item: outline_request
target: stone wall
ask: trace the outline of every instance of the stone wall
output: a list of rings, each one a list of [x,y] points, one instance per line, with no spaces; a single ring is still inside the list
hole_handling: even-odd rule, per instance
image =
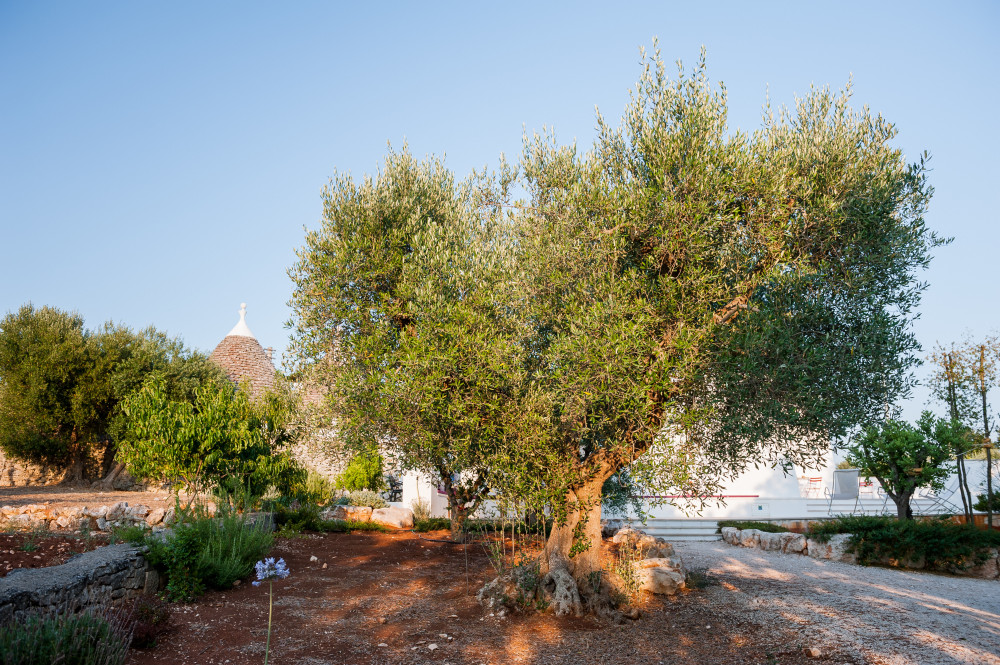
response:
[[[108,506],[104,505],[93,507],[82,506],[64,507],[52,507],[41,504],[31,504],[20,506],[0,506],[0,529],[31,530],[74,530],[107,531],[116,526],[139,526],[156,527],[168,525],[173,521],[174,509],[151,508],[143,505],[129,506],[128,502],[121,502]]]
[[[33,464],[7,457],[0,449],[0,487],[18,487],[56,484],[64,480],[67,470],[63,467],[52,467]]]
[[[104,608],[114,601],[146,594],[155,594],[159,587],[159,577],[142,556],[143,548],[127,545],[113,545],[81,554],[62,565],[37,569],[16,569],[0,580],[0,625],[35,614],[55,611],[76,612],[89,608]]]
[[[789,554],[800,554],[819,559],[838,561],[843,563],[856,564],[856,556],[847,550],[848,542],[852,534],[837,534],[832,536],[826,542],[806,537],[805,535],[787,532],[779,533],[764,532],[756,529],[739,529],[732,527],[725,527],[721,529],[723,541],[731,545],[739,546]],[[1000,551],[992,549],[985,563],[948,571],[954,574],[992,580],[1000,579]],[[878,563],[886,566],[917,570],[924,569],[924,561],[913,561],[886,560]]]

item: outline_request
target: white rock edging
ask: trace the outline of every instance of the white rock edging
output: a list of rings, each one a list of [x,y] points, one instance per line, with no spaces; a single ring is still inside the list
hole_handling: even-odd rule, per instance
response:
[[[816,559],[836,561],[851,564],[857,564],[856,554],[845,551],[852,534],[835,534],[826,542],[789,532],[773,533],[752,529],[741,530],[734,527],[722,527],[721,532],[723,541],[730,545],[791,554],[802,554]],[[954,574],[981,579],[993,580],[1000,579],[1000,551],[992,549],[984,563],[964,569],[955,569],[948,571]],[[924,568],[924,561],[907,561],[887,560],[882,563],[895,567],[918,570]]]

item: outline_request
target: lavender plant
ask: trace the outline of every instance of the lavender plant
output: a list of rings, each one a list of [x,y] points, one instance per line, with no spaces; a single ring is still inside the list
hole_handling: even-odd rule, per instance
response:
[[[266,581],[269,586],[269,606],[268,627],[264,665],[267,665],[269,653],[269,646],[272,624],[273,602],[273,581],[276,579],[283,579],[289,576],[290,572],[283,558],[279,558],[276,562],[273,557],[268,557],[255,565],[257,579],[251,583],[255,586],[259,586]]]

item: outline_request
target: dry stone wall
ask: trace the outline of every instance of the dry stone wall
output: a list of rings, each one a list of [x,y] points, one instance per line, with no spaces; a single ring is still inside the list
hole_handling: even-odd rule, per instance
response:
[[[78,555],[65,564],[47,568],[15,570],[0,580],[0,625],[32,615],[50,612],[77,612],[90,608],[104,608],[113,602],[140,595],[156,593],[159,587],[159,576],[147,563],[142,554],[144,549],[129,545],[113,545]]]
[[[115,527],[130,526],[162,527],[171,524],[174,518],[174,509],[152,508],[144,505],[129,506],[128,502],[119,502],[110,506],[105,505],[93,507],[82,506],[64,507],[52,507],[41,504],[31,504],[20,506],[0,506],[0,529],[29,530],[73,530],[108,531]]]
[[[802,554],[813,558],[855,564],[857,557],[846,549],[852,534],[837,534],[832,536],[825,542],[794,533],[772,533],[760,531],[756,529],[739,529],[732,527],[722,527],[721,532],[723,541],[731,545],[789,554]],[[953,574],[992,580],[1000,579],[1000,551],[992,549],[985,563],[951,571]],[[924,561],[908,561],[888,560],[880,563],[896,567],[918,570],[924,568]]]

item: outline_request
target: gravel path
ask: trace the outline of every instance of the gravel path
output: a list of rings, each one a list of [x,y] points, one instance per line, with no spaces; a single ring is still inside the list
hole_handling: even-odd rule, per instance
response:
[[[674,543],[690,570],[704,570],[709,578],[720,583],[706,589],[725,610],[760,624],[763,630],[797,624],[804,643],[817,646],[826,653],[846,654],[855,662],[882,665],[939,664],[1000,665],[1000,582],[873,567],[866,567],[731,546],[721,542]]]

